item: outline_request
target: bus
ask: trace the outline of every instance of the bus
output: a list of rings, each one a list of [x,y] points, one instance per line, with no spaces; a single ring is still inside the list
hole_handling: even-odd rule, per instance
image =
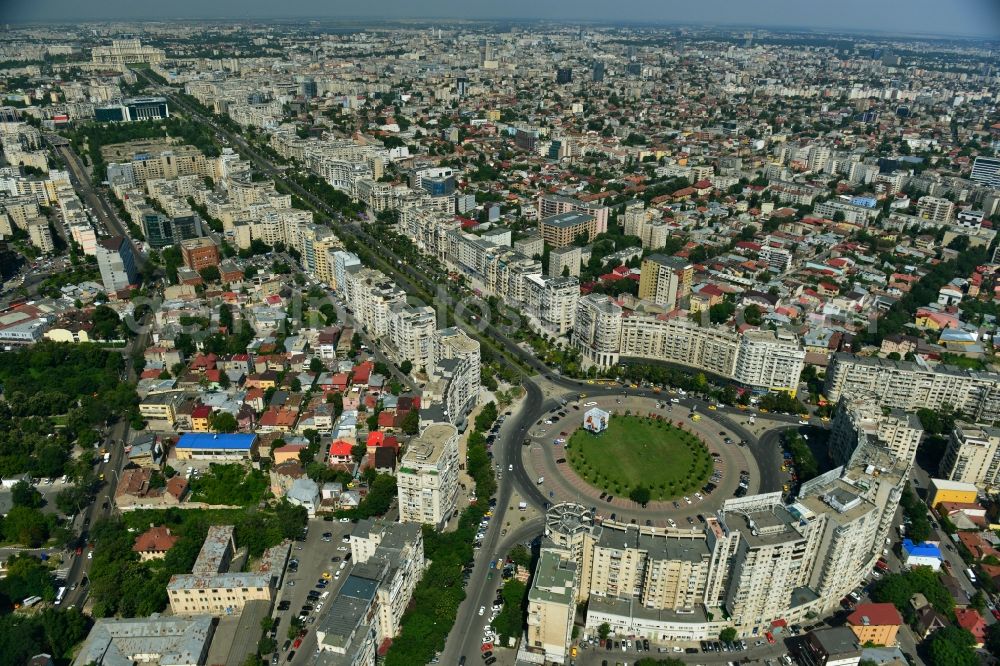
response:
[[[57,594],[54,603],[56,606],[60,605],[64,597],[67,587],[63,586],[58,588]]]

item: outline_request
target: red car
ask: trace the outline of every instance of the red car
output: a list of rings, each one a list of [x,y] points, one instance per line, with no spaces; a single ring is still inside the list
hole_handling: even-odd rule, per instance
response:
[[[493,643],[484,643],[482,646],[481,651],[485,653],[485,652],[490,651],[493,649]]]
[[[770,644],[774,644],[775,643],[775,639],[771,632],[766,632],[766,635],[765,633],[766,638]]]
[[[991,612],[994,617],[998,620],[1000,620],[1000,610],[994,609]]]
[[[301,646],[302,642],[302,638],[296,638],[292,645],[293,649],[297,649]]]

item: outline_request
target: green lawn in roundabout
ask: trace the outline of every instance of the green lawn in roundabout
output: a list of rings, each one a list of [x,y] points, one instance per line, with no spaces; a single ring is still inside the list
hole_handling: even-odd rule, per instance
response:
[[[648,500],[665,500],[693,493],[705,484],[711,473],[712,461],[708,450],[698,437],[673,425],[668,421],[630,415],[614,415],[603,432],[595,434],[580,428],[571,435],[567,443],[566,459],[575,472],[593,486],[617,496],[629,497],[644,504],[645,494],[643,489],[648,490]]]

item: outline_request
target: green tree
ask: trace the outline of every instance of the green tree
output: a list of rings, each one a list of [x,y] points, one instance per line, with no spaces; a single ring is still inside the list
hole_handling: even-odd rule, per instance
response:
[[[232,433],[238,431],[238,423],[235,417],[230,412],[219,412],[212,413],[211,420],[211,427],[214,432],[221,433]]]
[[[13,505],[17,507],[40,508],[43,503],[43,498],[40,492],[36,488],[26,481],[21,480],[11,488],[11,498]]]
[[[199,274],[205,282],[217,282],[222,278],[218,267],[214,266],[206,266],[198,271]]]
[[[49,525],[44,515],[37,509],[21,506],[14,506],[3,520],[4,535],[7,541],[30,547],[37,547],[43,544],[49,537]]]
[[[411,409],[404,417],[400,427],[405,434],[416,435],[419,431],[419,412],[415,409]]]
[[[737,636],[737,632],[735,628],[731,627],[727,627],[720,632],[719,640],[725,643],[730,643],[735,640]]]
[[[606,622],[605,622],[598,626],[598,635],[601,641],[603,641],[607,639],[611,632],[610,625]]]
[[[974,650],[975,640],[972,634],[968,631],[958,627],[950,626],[938,630],[930,637],[928,652],[931,658],[930,662],[937,666],[975,666],[980,663]]]
[[[645,507],[651,499],[651,493],[649,489],[643,485],[639,485],[632,489],[629,495],[631,500]]]

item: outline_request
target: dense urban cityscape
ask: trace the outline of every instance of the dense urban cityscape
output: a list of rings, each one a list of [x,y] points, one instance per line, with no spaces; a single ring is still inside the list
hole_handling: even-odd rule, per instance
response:
[[[983,9],[984,37],[810,29],[523,19],[224,19],[10,22],[0,39],[0,666],[231,666],[592,665],[972,666],[1000,660],[1000,248],[1000,15]]]

